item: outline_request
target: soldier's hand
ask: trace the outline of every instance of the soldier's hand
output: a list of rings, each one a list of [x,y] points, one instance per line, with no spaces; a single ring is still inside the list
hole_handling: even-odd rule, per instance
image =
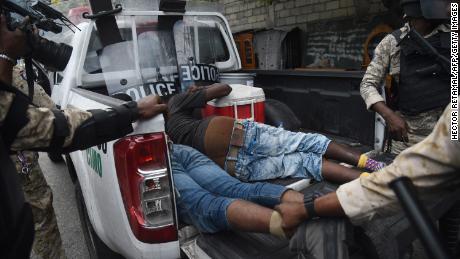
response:
[[[166,104],[162,104],[159,96],[155,96],[151,95],[141,99],[137,102],[139,113],[140,119],[148,119],[166,111],[167,110],[167,106]]]
[[[11,31],[8,29],[6,19],[4,15],[0,15],[0,53],[8,56],[12,58],[17,59],[22,56],[26,55],[30,51],[26,40],[26,34],[22,31],[18,29]]]
[[[392,139],[399,141],[408,142],[409,140],[408,136],[409,128],[405,120],[395,113],[391,114],[393,115],[388,116],[386,120],[387,122]]]

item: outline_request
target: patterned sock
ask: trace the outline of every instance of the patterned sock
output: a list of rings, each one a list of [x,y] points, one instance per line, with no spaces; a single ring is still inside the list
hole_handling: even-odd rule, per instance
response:
[[[360,157],[358,164],[359,169],[360,168],[363,168],[373,172],[381,169],[387,165],[385,163],[374,160],[363,154]]]

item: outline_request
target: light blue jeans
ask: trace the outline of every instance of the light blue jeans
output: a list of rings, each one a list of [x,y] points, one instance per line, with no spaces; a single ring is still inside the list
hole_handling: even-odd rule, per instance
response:
[[[180,145],[173,145],[172,160],[172,168],[174,183],[177,193],[177,205],[179,217],[181,220],[198,228],[201,232],[213,233],[230,228],[226,215],[228,206],[237,199],[247,200],[268,207],[273,207],[280,203],[281,196],[287,189],[282,186],[265,183],[253,183],[255,184],[244,183],[232,177],[207,157],[191,147]]]
[[[319,182],[323,179],[321,174],[322,162],[322,158],[331,140],[324,136],[319,134],[315,134],[298,132],[291,132],[286,130],[247,120],[241,121],[245,130],[244,143],[240,149],[237,158],[227,156],[226,161],[232,160],[236,160],[235,173],[237,178],[243,181],[258,181],[271,179],[292,177],[293,178],[312,178]]]

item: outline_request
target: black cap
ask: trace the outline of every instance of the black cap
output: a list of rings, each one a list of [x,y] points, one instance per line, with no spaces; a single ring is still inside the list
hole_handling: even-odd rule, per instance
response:
[[[415,18],[419,18],[424,17],[422,12],[421,7],[420,0],[401,0],[401,7],[403,8],[404,12],[407,16],[408,17]]]

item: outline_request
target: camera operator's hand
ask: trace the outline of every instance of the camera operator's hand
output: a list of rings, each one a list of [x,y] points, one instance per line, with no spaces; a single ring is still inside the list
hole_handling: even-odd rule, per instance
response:
[[[148,119],[166,111],[167,109],[167,105],[165,104],[161,104],[161,101],[159,96],[155,96],[151,95],[141,99],[137,102],[139,113],[140,119]]]
[[[26,34],[22,31],[18,29],[11,31],[8,29],[6,19],[4,15],[1,15],[0,20],[0,53],[8,56],[14,59],[18,59],[20,57],[25,55],[29,52],[29,48],[27,42],[27,38]]]

